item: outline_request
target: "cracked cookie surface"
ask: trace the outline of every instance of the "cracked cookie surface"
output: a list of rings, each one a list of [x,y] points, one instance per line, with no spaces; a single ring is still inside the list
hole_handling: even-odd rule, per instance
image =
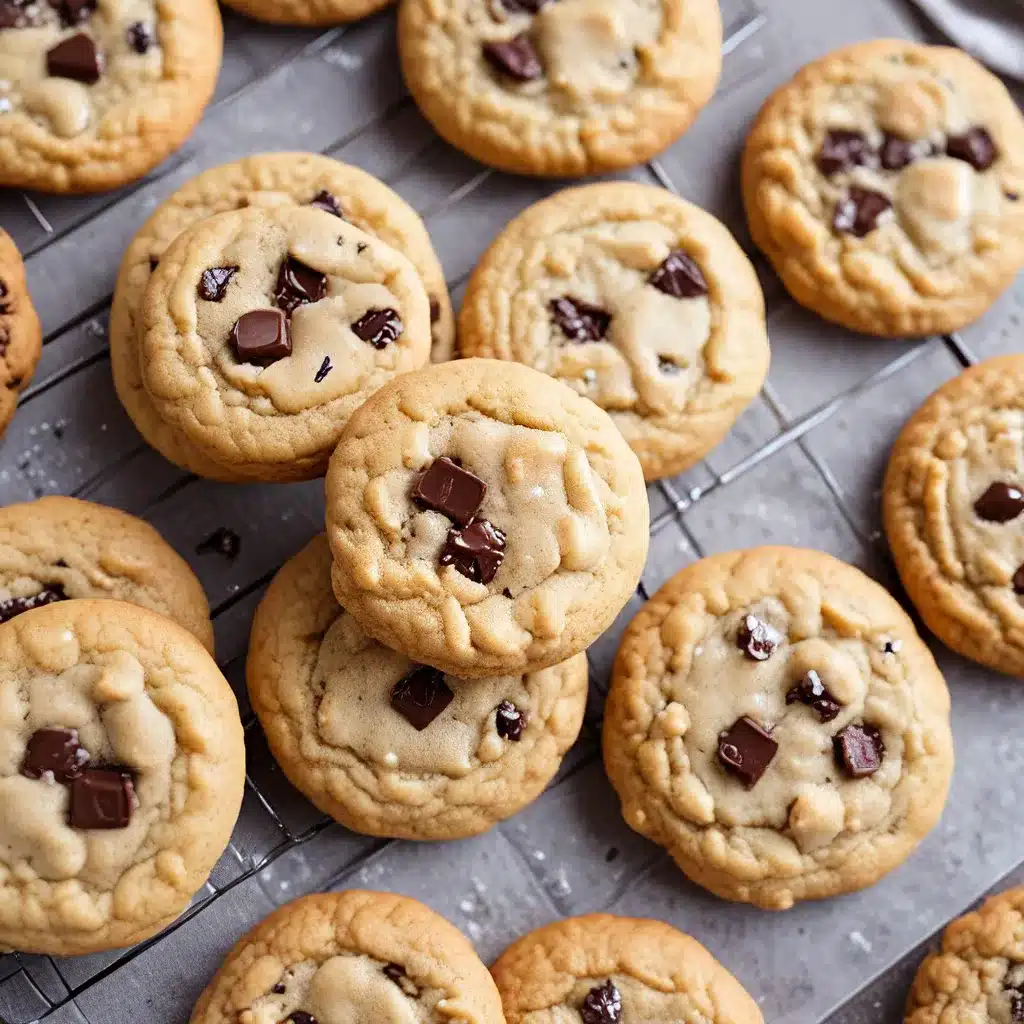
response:
[[[24,267],[21,256],[10,236],[0,227],[0,436],[13,417],[21,391],[27,386],[40,356],[42,343],[41,326],[27,289]]]
[[[891,551],[903,584],[928,627],[955,652],[1015,677],[1024,675],[1024,425],[1024,354],[996,357],[969,368],[930,396],[904,427],[891,453],[883,490],[884,523]]]
[[[377,392],[351,419],[330,465],[326,482],[328,534],[334,558],[333,583],[338,599],[372,637],[418,661],[469,678],[532,671],[565,661],[588,646],[611,622],[636,587],[648,547],[648,503],[640,464],[606,413],[559,382],[519,363],[467,358],[404,375]]]
[[[390,4],[392,0],[225,0],[226,5],[250,17],[269,23],[294,26],[325,27],[349,22],[365,17]]]
[[[821,552],[769,546],[714,556],[691,565],[663,586],[627,628],[614,667],[603,736],[605,762],[629,826],[667,848],[687,876],[722,897],[774,909],[866,887],[900,864],[935,824],[944,805],[953,766],[948,690],[931,654],[896,601],[862,572]]]
[[[462,354],[520,361],[555,377],[607,410],[638,456],[648,480],[679,473],[701,459],[724,436],[761,387],[770,361],[763,298],[755,271],[727,229],[713,217],[665,190],[627,181],[570,188],[532,206],[510,223],[484,254],[469,283],[459,319],[459,344]]]
[[[114,601],[76,600],[51,604],[23,613],[0,627],[0,834],[0,946],[28,952],[73,955],[127,946],[153,935],[180,914],[205,881],[227,843],[240,807],[244,782],[244,745],[236,698],[211,657],[191,634],[155,611]]]
[[[403,72],[409,89],[427,118],[449,142],[483,162],[513,172],[549,176],[568,176],[598,173],[642,162],[668,146],[686,129],[712,95],[721,67],[722,24],[717,0],[454,0],[440,5],[429,0],[410,0],[399,8],[399,45]]]
[[[953,331],[978,318],[1024,267],[1024,118],[999,80],[961,50],[897,40],[879,40],[843,48],[805,67],[766,101],[749,135],[743,157],[742,188],[751,233],[797,301],[829,319],[866,334],[912,336]]]
[[[307,896],[277,909],[238,942],[194,1008],[189,1024],[278,1024],[283,1021],[323,1024],[386,1022],[390,1024],[503,1024],[500,1001],[492,979],[467,939],[445,919],[414,899],[387,893],[352,890]]]

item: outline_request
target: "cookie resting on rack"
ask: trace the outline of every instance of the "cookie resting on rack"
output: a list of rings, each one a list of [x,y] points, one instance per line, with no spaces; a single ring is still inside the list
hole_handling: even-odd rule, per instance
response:
[[[10,236],[0,227],[0,437],[13,417],[20,394],[29,383],[41,353],[42,339],[40,322],[27,289],[24,266],[19,252]]]
[[[390,4],[393,0],[225,0],[225,5],[243,14],[261,21],[274,24],[309,27],[329,27],[361,19]]]

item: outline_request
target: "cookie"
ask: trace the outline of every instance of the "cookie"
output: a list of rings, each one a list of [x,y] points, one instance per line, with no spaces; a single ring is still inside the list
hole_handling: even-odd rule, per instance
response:
[[[951,923],[944,933],[940,950],[928,956],[919,969],[910,992],[905,1024],[974,1023],[1015,1024],[1024,1019],[1024,888],[1017,888],[988,899],[980,909]]]
[[[494,983],[467,939],[445,919],[414,899],[395,894],[353,890],[306,896],[279,908],[237,943],[195,1007],[189,1024],[254,1024],[288,1022],[295,1024],[388,1021],[410,1024],[421,1021],[457,1024],[504,1024],[500,1001]]]
[[[200,119],[216,85],[222,54],[222,27],[216,0],[65,0],[61,3],[0,0],[0,185],[63,193],[86,193],[112,189],[143,176],[183,143]]]
[[[414,266],[398,251],[323,209],[282,207],[251,208],[215,215],[184,231],[164,255],[146,287],[144,333],[140,345],[143,381],[157,414],[233,478],[274,481],[303,480],[322,475],[349,415],[385,382],[430,360],[429,300]]]
[[[883,488],[884,525],[892,555],[905,588],[927,626],[953,650],[984,665],[1015,676],[1024,676],[1024,432],[1024,354],[995,357],[966,370],[930,396],[905,426],[892,451]]]
[[[680,137],[712,95],[721,69],[722,23],[717,0],[475,0],[409,0],[399,6],[399,49],[405,82],[424,115],[447,141],[480,161],[510,172],[556,177],[591,174],[627,167],[647,160]]]
[[[331,461],[326,482],[327,530],[334,558],[333,583],[338,601],[372,637],[415,660],[457,676],[473,678],[531,672],[562,662],[585,649],[613,620],[635,589],[648,549],[648,502],[640,465],[606,413],[559,382],[519,363],[467,358],[404,375],[382,388],[351,419]]]
[[[999,80],[963,51],[900,40],[881,40],[846,47],[808,65],[766,101],[748,137],[742,161],[742,190],[751,234],[796,300],[826,318],[866,334],[898,337],[955,331],[980,316],[1024,267],[1024,118]]]
[[[521,361],[553,376],[607,410],[639,458],[647,480],[673,475],[696,463],[719,442],[760,389],[768,369],[769,351],[763,298],[754,268],[726,228],[712,216],[665,190],[631,182],[619,181],[566,189],[534,205],[514,219],[485,252],[468,285],[459,320],[459,344],[462,354]]]
[[[391,0],[226,0],[226,5],[247,16],[266,22],[285,25],[316,27],[325,27],[353,21],[367,16],[388,5]]]
[[[667,849],[687,876],[719,896],[774,910],[867,887],[900,864],[937,822],[945,802],[953,766],[949,693],[932,656],[896,600],[859,570],[821,552],[781,547],[764,547],[714,556],[688,566],[662,587],[626,629],[614,666],[603,737],[605,763],[629,826]]]
[[[235,697],[210,655],[189,632],[158,613],[114,600],[80,600],[45,604],[0,626],[0,948],[63,956],[123,947],[146,939],[177,918],[204,883],[227,844],[241,804],[245,767],[243,733]]]
[[[13,416],[19,395],[28,383],[34,371],[41,352],[42,339],[40,323],[27,289],[24,266],[19,252],[10,236],[0,227],[0,436]]]
[[[258,608],[253,624],[246,668],[250,695],[275,757],[287,776],[315,805],[350,829],[377,836],[425,840],[453,839],[478,834],[519,811],[543,792],[579,733],[587,700],[587,656],[580,654],[561,665],[525,675],[466,681],[415,663],[373,641],[338,604],[331,589],[331,556],[325,535],[319,535],[281,569]]]
[[[595,914],[553,922],[528,934],[509,947],[492,967],[508,1024],[568,1024],[582,1019],[583,1024],[616,1024],[620,1021],[673,1024],[684,1021],[705,1024],[762,1024],[763,1017],[755,1002],[734,977],[696,940],[659,921]]]

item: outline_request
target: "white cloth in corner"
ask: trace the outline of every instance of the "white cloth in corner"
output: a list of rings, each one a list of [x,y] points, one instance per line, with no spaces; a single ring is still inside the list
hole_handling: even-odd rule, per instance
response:
[[[954,42],[996,71],[1024,81],[1024,0],[912,0],[916,5]]]

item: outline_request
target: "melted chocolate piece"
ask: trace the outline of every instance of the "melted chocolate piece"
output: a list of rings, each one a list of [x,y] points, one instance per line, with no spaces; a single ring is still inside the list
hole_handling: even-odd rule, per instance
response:
[[[46,54],[47,72],[51,77],[65,78],[93,85],[101,76],[104,64],[102,55],[97,49],[91,37],[83,32],[65,39],[50,49]]]
[[[859,238],[864,237],[876,229],[879,217],[891,208],[891,203],[887,197],[878,192],[856,186],[851,186],[846,197],[840,199],[835,208],[833,219],[833,227],[837,232],[851,234]]]
[[[834,738],[834,749],[836,760],[850,777],[859,778],[870,776],[880,768],[884,752],[884,746],[880,732],[876,727],[864,725],[851,724],[839,732]]]
[[[440,457],[434,461],[418,479],[412,491],[412,497],[418,506],[439,512],[463,526],[471,522],[481,505],[487,490],[486,483],[447,457]]]
[[[323,382],[334,367],[330,360],[330,356],[325,356],[314,377],[314,383],[318,384]]]
[[[990,522],[1005,523],[1018,517],[1024,510],[1024,492],[1015,485],[999,481],[992,483],[975,503],[974,509],[979,518]]]
[[[288,256],[282,264],[279,273],[274,294],[275,304],[289,316],[301,305],[315,303],[324,298],[327,288],[327,276],[304,264],[292,256]]]
[[[379,310],[371,309],[352,324],[352,330],[360,339],[380,350],[396,340],[403,332],[404,326],[398,313],[394,309],[387,308]]]
[[[778,750],[778,743],[767,731],[751,718],[744,716],[737,720],[729,730],[720,736],[718,751],[718,759],[723,768],[735,775],[747,789],[752,788],[762,777]]]
[[[622,1003],[621,994],[611,979],[602,985],[596,986],[587,994],[580,1008],[580,1013],[584,1024],[618,1024],[622,1018]]]
[[[142,21],[133,24],[126,30],[126,39],[129,45],[137,54],[144,55],[156,44],[156,37],[151,27]]]
[[[238,534],[229,528],[221,526],[197,545],[195,550],[197,554],[215,553],[221,555],[229,560],[234,560],[240,552],[241,540]]]
[[[72,827],[85,830],[125,828],[129,823],[135,807],[134,787],[131,776],[126,770],[119,768],[86,768],[79,777],[72,781],[70,792],[70,815],[69,822]]]
[[[525,713],[520,711],[511,701],[503,700],[496,709],[496,729],[500,737],[515,742],[520,741],[527,724],[527,717]]]
[[[578,343],[595,342],[604,338],[610,325],[612,315],[601,308],[568,296],[564,296],[550,301],[550,312],[556,324],[569,339]]]
[[[989,132],[984,127],[972,127],[964,135],[947,137],[946,156],[965,161],[978,171],[987,170],[994,162],[997,156],[996,146]]]
[[[483,55],[490,65],[501,73],[517,81],[529,81],[542,77],[543,70],[539,57],[527,33],[525,32],[508,41],[487,43],[482,46]]]
[[[240,268],[236,265],[210,268],[203,271],[198,288],[198,296],[205,301],[219,302],[223,300],[229,283],[234,275]]]
[[[68,783],[80,777],[89,760],[89,753],[80,745],[77,729],[48,728],[37,730],[29,739],[24,760],[21,767],[21,774],[31,779],[41,779],[45,773],[51,773],[55,782]]]
[[[418,731],[423,731],[444,711],[454,698],[454,694],[446,684],[444,674],[438,670],[427,666],[419,666],[400,680],[392,690],[391,705],[397,711]]]
[[[1016,571],[1012,579],[1012,584],[1015,594],[1020,595],[1024,595],[1024,563],[1016,570]]]
[[[317,1019],[311,1014],[305,1011],[297,1010],[291,1013],[287,1020],[293,1024],[318,1024]]]
[[[737,645],[749,660],[764,661],[772,656],[782,639],[781,634],[768,623],[753,615],[747,614],[738,630],[736,639]]]
[[[648,283],[664,293],[677,298],[693,298],[708,295],[708,285],[700,268],[694,260],[681,250],[674,250],[649,277]]]
[[[287,991],[285,983],[278,982],[272,987],[271,992],[274,994],[283,994]]]
[[[340,219],[344,219],[342,208],[339,200],[333,194],[326,190],[320,190],[308,204],[311,206],[332,214]]]
[[[789,690],[786,696],[786,705],[798,702],[802,703],[813,709],[823,723],[831,721],[837,717],[841,710],[842,706],[827,689],[816,671],[810,669],[802,679]]]
[[[0,623],[6,622],[18,615],[46,605],[68,599],[61,584],[52,584],[45,587],[38,593],[30,597],[15,597],[0,601]]]
[[[857,166],[875,166],[878,156],[865,136],[857,131],[835,129],[827,132],[817,155],[816,163],[820,171],[828,177]]]
[[[442,566],[453,564],[457,571],[471,580],[485,584],[491,583],[504,558],[506,539],[505,534],[486,520],[479,519],[462,528],[454,527],[450,530],[439,560]]]
[[[932,145],[925,140],[908,140],[892,134],[886,133],[880,153],[881,166],[885,169],[895,171],[901,170],[912,163],[932,153]]]
[[[284,312],[278,309],[261,309],[245,313],[234,325],[230,340],[237,359],[242,362],[265,366],[291,355],[292,347],[288,323]]]
[[[59,4],[51,1],[51,6],[58,10],[64,27],[70,27],[83,23],[90,17],[97,7],[97,0],[60,0]]]

